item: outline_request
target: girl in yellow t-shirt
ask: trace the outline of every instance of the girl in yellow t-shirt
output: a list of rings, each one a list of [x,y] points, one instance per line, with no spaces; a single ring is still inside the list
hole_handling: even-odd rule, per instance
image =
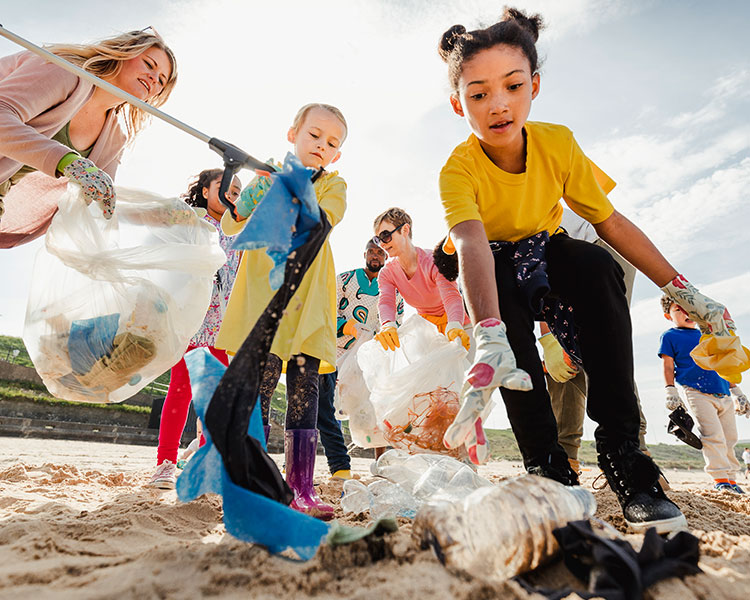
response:
[[[606,195],[615,184],[586,158],[567,127],[527,121],[533,99],[538,95],[540,82],[535,44],[542,23],[539,15],[528,17],[517,9],[507,9],[501,21],[487,28],[469,32],[458,24],[443,34],[438,50],[448,67],[453,92],[449,100],[455,113],[465,118],[473,134],[455,149],[440,173],[440,193],[452,239],[458,252],[464,294],[475,329],[476,360],[467,374],[460,412],[444,437],[446,445],[453,448],[471,438],[483,444],[481,415],[493,389],[499,387],[527,470],[572,485],[579,482],[557,440],[556,424],[545,387],[543,368],[535,345],[534,323],[546,294],[572,308],[578,344],[589,380],[588,413],[598,424],[596,435],[599,463],[622,506],[626,521],[637,531],[654,525],[661,533],[686,525],[684,516],[658,486],[659,468],[638,449],[639,416],[633,381],[632,333],[622,271],[606,250],[558,232],[562,214],[560,198],[576,213],[593,224],[598,234],[696,319],[705,331],[727,334],[732,323],[724,307],[697,292],[668,262],[638,228],[613,208]]]
[[[261,383],[261,395],[264,424],[268,425],[268,404],[281,372],[281,361],[287,361],[287,406],[285,432],[286,479],[295,496],[291,508],[325,520],[333,518],[334,508],[322,502],[313,488],[313,476],[318,433],[317,425],[319,369],[336,364],[336,275],[330,243],[326,240],[288,305],[274,339]],[[273,264],[264,249],[244,251],[222,325],[215,346],[235,354],[275,294],[269,283],[269,274]],[[319,169],[337,161],[340,156],[340,148],[347,135],[347,124],[340,110],[327,104],[308,104],[298,112],[288,132],[288,141],[294,145],[294,152],[304,166]],[[342,220],[346,206],[346,182],[335,172],[326,172],[314,182],[314,188],[321,208],[333,227]],[[235,222],[227,211],[221,221],[223,233],[230,235],[237,233],[244,227],[244,222]],[[242,206],[247,197],[244,192],[237,204],[238,215],[250,215],[252,207]],[[255,181],[249,184],[257,189],[265,189],[261,182]]]

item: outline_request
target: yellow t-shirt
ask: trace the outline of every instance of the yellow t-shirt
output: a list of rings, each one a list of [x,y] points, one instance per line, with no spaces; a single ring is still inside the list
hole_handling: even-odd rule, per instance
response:
[[[321,359],[320,373],[333,372],[336,362],[336,275],[330,243],[327,239],[308,270],[284,313],[270,351],[284,360],[301,353]],[[273,263],[263,248],[244,251],[215,346],[236,353],[276,292],[270,288],[269,275]],[[326,173],[313,184],[319,204],[333,227],[340,222],[346,209],[346,183],[336,172]],[[247,221],[235,222],[227,210],[222,217],[221,226],[225,234],[232,235],[243,229]]]
[[[585,156],[570,131],[566,126],[529,121],[525,125],[527,140],[526,172],[518,174],[508,173],[495,165],[484,152],[477,137],[473,134],[463,143],[456,147],[440,173],[440,194],[449,230],[463,221],[476,220],[483,222],[489,241],[519,241],[546,230],[551,236],[560,225],[562,214],[561,197],[577,215],[595,225],[605,220],[615,211],[606,194],[616,186],[610,178]]]

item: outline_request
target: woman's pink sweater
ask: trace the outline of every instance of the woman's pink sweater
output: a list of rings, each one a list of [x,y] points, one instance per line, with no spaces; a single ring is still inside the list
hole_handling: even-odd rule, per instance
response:
[[[407,277],[397,258],[389,261],[382,269],[378,275],[379,296],[378,307],[381,323],[396,321],[396,289],[400,293],[406,303],[415,308],[418,313],[437,317],[447,314],[447,321],[464,324],[470,322],[463,307],[463,301],[456,282],[449,282],[438,271],[430,252],[420,248],[415,248],[417,253],[417,270],[411,278]]]
[[[29,165],[49,177],[55,178],[57,164],[71,149],[50,138],[64,127],[93,94],[94,86],[57,66],[30,52],[23,52],[0,58],[0,182],[6,181],[24,165]],[[45,232],[56,210],[56,198],[59,194],[42,193],[55,186],[32,173],[13,186],[4,199],[5,213],[0,221],[0,248],[14,246],[31,240]],[[108,116],[104,126],[88,158],[114,178],[127,139],[113,109]],[[63,191],[68,179],[58,178],[55,183]]]

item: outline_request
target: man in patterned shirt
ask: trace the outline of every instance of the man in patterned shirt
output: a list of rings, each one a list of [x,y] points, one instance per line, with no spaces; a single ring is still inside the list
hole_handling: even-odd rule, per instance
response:
[[[378,273],[385,264],[386,255],[383,249],[369,239],[364,252],[365,267],[344,272],[337,276],[337,364],[341,363],[347,352],[355,343],[360,331],[365,330],[375,332],[379,329],[378,302],[379,287],[377,279]],[[319,390],[318,428],[333,478],[342,479],[350,479],[350,461],[339,423],[336,421],[333,403],[337,372],[320,375]],[[397,307],[398,319],[400,322],[404,309],[403,300],[399,297]]]

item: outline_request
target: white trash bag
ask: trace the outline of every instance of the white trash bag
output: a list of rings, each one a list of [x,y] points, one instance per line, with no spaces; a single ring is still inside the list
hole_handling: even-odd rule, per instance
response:
[[[373,331],[361,329],[357,340],[339,365],[334,400],[336,418],[340,420],[349,420],[349,429],[352,441],[360,448],[384,447],[388,445],[378,425],[374,409],[370,400],[370,391],[366,383],[357,359],[357,353],[362,346],[373,338]]]
[[[46,234],[45,245],[36,256],[26,314],[23,339],[36,369],[50,393],[65,400],[104,403],[124,401],[179,361],[191,338],[201,326],[211,298],[214,274],[227,258],[218,243],[218,232],[182,200],[118,187],[116,212],[111,220],[104,220],[97,205],[85,205],[80,186],[70,183],[59,200],[59,208]]]
[[[457,456],[457,450],[449,451],[442,443],[443,434],[458,412],[460,392],[465,372],[469,367],[466,350],[456,341],[451,342],[430,323],[416,314],[406,320],[398,332],[401,347],[393,351],[385,351],[377,340],[364,343],[356,356],[370,393],[370,398],[378,426],[389,445],[407,450],[412,453],[425,452],[445,453]]]

